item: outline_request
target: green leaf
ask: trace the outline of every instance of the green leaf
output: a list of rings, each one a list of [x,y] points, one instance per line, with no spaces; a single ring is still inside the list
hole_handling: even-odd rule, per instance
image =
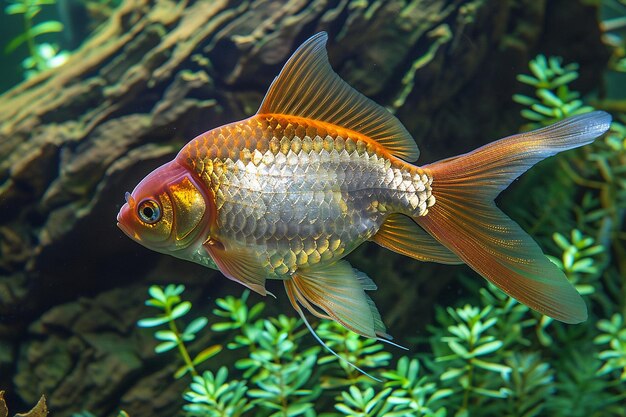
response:
[[[508,374],[513,370],[508,366],[502,365],[481,360],[477,359],[473,359],[472,363],[476,366],[487,370],[503,374]]]
[[[178,285],[170,284],[165,287],[164,291],[166,298],[170,298],[177,297],[184,292],[185,288],[185,286],[180,284]]]
[[[498,391],[486,389],[475,387],[473,387],[473,391],[478,394],[481,395],[493,398],[501,398],[499,399],[507,398],[511,393],[511,391],[505,388],[502,388]]]
[[[534,86],[538,86],[539,80],[531,76],[524,74],[520,74],[516,77],[518,81],[528,85]]]
[[[545,89],[538,89],[536,92],[537,96],[543,99],[545,103],[551,106],[555,107],[559,107],[563,105],[563,103],[561,99],[560,99],[553,93],[549,90]]]
[[[57,33],[63,31],[63,23],[56,21],[47,21],[39,24],[31,28],[29,32],[30,36],[34,38],[40,35],[48,33]]]
[[[209,347],[200,352],[193,360],[193,365],[198,365],[219,353],[222,349],[222,345],[215,345],[210,347]]]
[[[576,290],[581,294],[579,295],[589,295],[595,293],[595,288],[591,285],[580,284],[576,284],[575,286]]]
[[[523,109],[520,113],[523,117],[529,120],[534,121],[541,121],[545,120],[545,117],[531,110],[527,109]]]
[[[162,302],[156,299],[148,299],[150,300],[146,300],[145,305],[161,309],[165,309],[165,304]]]
[[[147,318],[139,320],[136,324],[140,327],[148,328],[151,327],[155,327],[169,322],[170,320],[171,319],[167,316],[163,316],[161,317]]]
[[[168,351],[173,349],[177,347],[177,343],[172,341],[167,341],[157,345],[155,348],[155,352],[160,354]]]
[[[554,87],[556,87],[570,83],[578,78],[578,73],[576,72],[568,72],[552,80],[551,83]]]
[[[467,349],[454,340],[448,341],[448,345],[453,352],[462,357],[467,357],[468,353]]]
[[[25,13],[27,9],[25,5],[20,3],[14,3],[16,4],[11,4],[6,7],[4,12],[8,15],[21,14]]]
[[[529,66],[530,69],[533,74],[538,80],[542,81],[546,81],[547,79],[547,75],[545,70],[545,66],[541,60],[539,55],[536,59],[537,60],[530,61]]]
[[[293,417],[298,416],[303,414],[309,409],[313,407],[312,403],[305,402],[307,403],[301,403],[293,404],[289,405],[286,411],[287,416],[289,417]]]
[[[595,262],[594,259],[589,258],[585,258],[575,262],[572,266],[572,269],[577,272],[589,272],[594,273],[593,268],[592,268]]]
[[[513,100],[518,103],[523,105],[530,106],[537,103],[537,100],[527,96],[519,94],[514,94],[513,96]]]
[[[451,379],[455,379],[464,374],[465,373],[465,369],[461,368],[450,368],[440,376],[440,380],[445,381]]]
[[[497,350],[501,347],[502,347],[503,343],[502,341],[497,340],[495,341],[489,342],[479,346],[471,352],[474,356],[480,356],[488,354],[493,352]]]
[[[562,234],[558,233],[553,233],[552,237],[554,241],[561,249],[565,251],[566,250],[571,246],[570,242]]]
[[[532,110],[536,112],[545,116],[551,117],[555,116],[558,109],[553,108],[549,107],[539,104],[533,104],[531,107]]]
[[[187,301],[184,301],[177,305],[172,309],[171,315],[170,315],[172,320],[178,319],[188,313],[192,307],[191,303]]]
[[[600,245],[598,245],[587,248],[580,252],[581,257],[589,257],[603,253],[605,250],[604,246]]]
[[[35,16],[41,11],[41,7],[37,6],[30,5],[26,10],[25,13],[26,18],[32,21]]]
[[[257,304],[253,306],[250,310],[248,314],[248,320],[253,320],[258,317],[258,316],[262,311],[264,309],[265,305],[264,303],[257,303]]]
[[[157,331],[155,334],[155,338],[159,340],[166,341],[172,341],[177,343],[178,342],[178,338],[176,334],[170,330],[160,330],[162,331]]]
[[[196,334],[206,326],[208,322],[208,319],[204,317],[199,317],[194,320],[188,325],[184,331],[184,333],[192,334]]]
[[[5,53],[8,54],[12,52],[28,39],[28,35],[24,33],[17,36],[10,41],[5,48]]]
[[[214,331],[218,332],[222,332],[237,328],[237,327],[239,327],[232,323],[228,322],[218,322],[220,323],[215,323],[211,325],[211,329]]]
[[[182,365],[174,374],[174,378],[176,379],[180,379],[181,378],[189,372],[190,372],[190,368],[186,365]]]
[[[434,402],[441,399],[448,397],[454,394],[454,390],[447,388],[443,388],[445,389],[440,389],[434,392],[431,396],[429,400],[429,402]]]
[[[149,287],[148,292],[152,298],[159,301],[164,304],[166,303],[166,297],[161,287],[154,285]]]

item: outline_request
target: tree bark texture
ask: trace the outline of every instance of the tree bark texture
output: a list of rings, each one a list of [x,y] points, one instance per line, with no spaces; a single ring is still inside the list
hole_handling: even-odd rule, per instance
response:
[[[153,353],[149,334],[135,329],[148,284],[156,279],[174,282],[183,280],[196,286],[189,296],[202,301],[227,281],[226,293],[240,290],[216,273],[150,252],[129,241],[115,226],[115,215],[128,191],[153,168],[172,158],[186,142],[207,129],[254,114],[269,84],[293,50],[319,30],[329,31],[329,58],[335,70],[353,86],[394,112],[417,139],[425,161],[463,152],[508,133],[518,125],[517,110],[509,98],[517,89],[515,74],[524,71],[538,44],[581,33],[589,48],[558,51],[571,60],[605,60],[592,10],[560,30],[544,30],[546,0],[439,0],[213,0],[207,1],[127,0],[63,66],[21,84],[0,98],[0,383],[17,402],[34,403],[43,392],[55,417],[63,417],[84,409],[100,416],[112,415],[119,406],[134,416],[174,416],[184,384],[171,382],[173,364],[160,362]],[[410,329],[416,315],[430,316],[429,302],[446,287],[447,279],[427,280],[443,269],[411,262],[369,246],[356,252],[352,262],[370,273],[382,289],[375,297],[391,330]],[[409,291],[422,300],[419,308],[413,299],[398,296]],[[597,84],[597,77],[585,73],[588,85]],[[384,302],[387,297],[401,302]]]

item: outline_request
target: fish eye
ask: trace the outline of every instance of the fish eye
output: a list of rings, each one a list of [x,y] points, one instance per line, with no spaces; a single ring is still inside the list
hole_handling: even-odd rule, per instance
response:
[[[139,216],[142,221],[148,224],[153,224],[159,221],[161,217],[161,209],[159,205],[155,200],[151,199],[146,199],[141,202],[138,206],[137,212]]]

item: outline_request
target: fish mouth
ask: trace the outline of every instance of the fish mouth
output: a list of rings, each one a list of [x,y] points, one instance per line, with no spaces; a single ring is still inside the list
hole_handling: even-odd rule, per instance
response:
[[[138,234],[135,232],[129,229],[124,223],[123,215],[125,210],[123,209],[126,207],[122,207],[120,211],[117,216],[117,227],[123,231],[128,237],[136,241],[140,241],[141,240]]]

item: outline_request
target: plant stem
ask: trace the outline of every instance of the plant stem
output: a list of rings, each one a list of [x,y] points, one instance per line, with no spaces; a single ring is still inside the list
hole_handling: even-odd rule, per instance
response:
[[[30,55],[35,61],[37,70],[41,70],[43,66],[44,62],[38,52],[36,46],[34,37],[32,35],[32,29],[33,23],[31,17],[31,8],[33,7],[32,0],[29,0],[27,4],[27,9],[24,15],[24,23],[26,38],[27,43]]]
[[[182,340],[178,329],[176,325],[175,320],[169,320],[168,322],[170,330],[176,335],[176,340],[178,349],[180,354],[184,361],[192,376],[200,376],[196,369],[183,341]],[[167,315],[171,317],[171,306],[168,304],[165,309]]]
[[[473,372],[474,368],[472,363],[470,359],[470,361],[468,364],[468,378],[467,385],[464,392],[463,403],[463,409],[468,410],[469,399],[469,395],[472,387]]]

